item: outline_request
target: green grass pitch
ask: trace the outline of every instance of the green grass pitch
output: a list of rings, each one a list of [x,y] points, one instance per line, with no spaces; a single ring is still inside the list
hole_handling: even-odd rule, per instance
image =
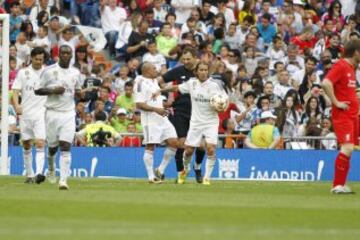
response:
[[[249,182],[245,181],[235,182],[213,181],[211,186],[203,186],[190,181],[183,185],[175,185],[172,180],[160,185],[150,185],[144,180],[90,179],[73,179],[69,180],[70,191],[59,191],[56,186],[46,183],[39,185],[25,185],[22,177],[0,177],[0,240],[17,239],[74,239],[78,240],[101,239],[154,239],[158,240],[223,239],[287,239],[291,240],[302,239],[360,239],[360,195],[331,195],[329,191],[330,183]],[[360,191],[360,183],[350,183],[354,190]]]

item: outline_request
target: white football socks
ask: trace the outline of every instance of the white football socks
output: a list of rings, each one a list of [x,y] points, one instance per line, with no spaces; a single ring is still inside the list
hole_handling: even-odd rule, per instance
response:
[[[167,147],[164,152],[162,161],[158,168],[158,169],[162,175],[164,173],[166,168],[170,162],[171,159],[175,157],[176,151],[176,149],[168,147]]]
[[[36,164],[36,175],[39,174],[43,174],[44,165],[45,161],[45,153],[44,148],[36,148],[36,154],[35,158]]]
[[[188,156],[186,156],[186,152],[184,150],[183,161],[184,165],[184,169],[189,172],[190,170],[190,164],[192,159],[192,155]]]
[[[153,169],[153,151],[147,150],[145,150],[144,154],[143,159],[148,176],[149,180],[153,180],[155,177]]]
[[[51,156],[49,152],[48,157],[48,170],[50,171],[54,171],[56,170],[55,161],[56,154],[52,155]]]
[[[33,158],[32,157],[32,151],[30,148],[29,150],[23,149],[23,156],[25,172],[25,176],[28,177],[34,177],[34,173],[32,165]]]
[[[61,151],[60,154],[60,164],[59,162],[60,168],[60,182],[66,182],[68,177],[70,173],[71,157],[71,153],[68,151]]]
[[[215,163],[215,156],[208,156],[206,161],[205,170],[204,178],[209,179],[210,179]]]

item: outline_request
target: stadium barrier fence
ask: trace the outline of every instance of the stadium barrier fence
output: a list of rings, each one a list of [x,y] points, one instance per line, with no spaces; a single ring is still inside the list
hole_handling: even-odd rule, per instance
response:
[[[217,160],[212,177],[219,180],[255,180],[278,181],[329,181],[333,178],[334,160],[338,151],[324,150],[262,150],[240,149],[218,149],[216,154]],[[72,164],[71,177],[103,177],[126,178],[146,178],[146,172],[142,158],[144,152],[144,148],[129,148],[111,147],[107,148],[93,147],[72,147]],[[11,175],[23,175],[23,168],[22,151],[21,147],[13,146],[9,148],[10,171]],[[360,151],[354,151],[352,159],[352,167],[348,179],[351,181],[360,181]],[[174,178],[177,176],[175,164],[172,160],[165,173],[168,178]],[[160,147],[155,149],[154,165],[158,166],[161,160],[164,148]],[[189,177],[193,177],[193,172],[191,172]],[[205,159],[202,168],[204,168]]]

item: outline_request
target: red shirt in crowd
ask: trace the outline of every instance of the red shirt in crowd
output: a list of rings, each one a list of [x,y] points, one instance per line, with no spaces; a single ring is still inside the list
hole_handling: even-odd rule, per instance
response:
[[[124,136],[119,146],[124,147],[141,147],[141,139],[140,137],[132,136]]]
[[[312,49],[314,48],[316,43],[317,43],[317,39],[315,37],[310,40],[305,41],[300,39],[299,36],[296,36],[291,39],[291,43],[292,43],[298,46],[301,54],[305,51],[303,50],[310,49],[308,48]]]
[[[231,103],[229,103],[229,105],[227,109],[223,112],[221,112],[218,114],[219,118],[219,123],[218,132],[222,134],[226,131],[225,130],[222,125],[223,125],[223,121],[230,118],[230,114],[232,110],[233,111],[239,112],[239,110],[236,105],[237,104]]]
[[[337,117],[345,115],[344,113],[350,117],[356,117],[359,112],[359,105],[358,100],[356,94],[356,84],[355,69],[353,65],[344,59],[340,59],[337,63],[334,64],[332,68],[326,76],[326,78],[332,82],[334,88],[334,92],[336,97],[338,101],[349,102],[349,109],[345,111],[337,108],[333,106],[332,113],[333,117]]]

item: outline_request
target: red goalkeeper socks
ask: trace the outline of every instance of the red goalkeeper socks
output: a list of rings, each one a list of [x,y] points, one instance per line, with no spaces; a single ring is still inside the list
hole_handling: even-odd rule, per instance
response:
[[[350,157],[341,152],[340,152],[337,157],[335,163],[335,174],[333,184],[334,187],[338,185],[345,185],[346,181],[350,166]]]

